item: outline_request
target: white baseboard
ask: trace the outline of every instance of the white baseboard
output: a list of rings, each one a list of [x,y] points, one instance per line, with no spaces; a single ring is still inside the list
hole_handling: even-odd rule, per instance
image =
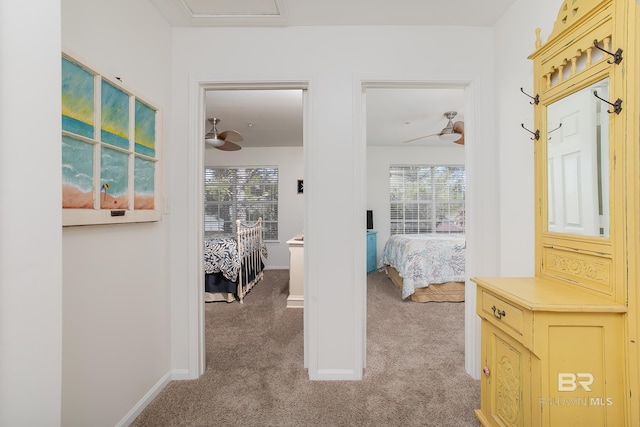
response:
[[[265,266],[264,270],[289,270],[289,265],[285,265],[287,266]]]
[[[143,397],[116,425],[116,427],[125,427],[130,425],[157,396],[172,380],[183,379],[187,379],[188,370],[184,369],[182,370],[174,370],[165,374]]]
[[[172,372],[172,380],[187,380],[196,379],[199,377],[193,377],[190,373],[189,369],[174,369]]]
[[[310,380],[329,380],[333,381],[337,380],[348,381],[357,381],[362,380],[362,373],[351,369],[318,369],[314,376],[313,372],[310,372]]]

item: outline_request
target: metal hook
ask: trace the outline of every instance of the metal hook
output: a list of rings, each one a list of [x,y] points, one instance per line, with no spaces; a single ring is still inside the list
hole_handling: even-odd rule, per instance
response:
[[[596,89],[595,91],[594,89],[593,93],[595,97],[608,104],[614,107],[614,111],[608,110],[606,111],[610,114],[614,113],[619,114],[622,110],[622,101],[619,97],[614,103],[612,103],[598,96]]]
[[[607,63],[611,64],[616,63],[614,64],[619,64],[622,60],[623,59],[622,54],[623,50],[620,48],[614,53],[608,51],[602,48],[598,45],[598,41],[596,38],[593,43],[596,48],[614,57],[614,61],[608,60]]]
[[[536,94],[535,97],[534,97],[530,95],[525,92],[524,91],[522,87],[521,88],[521,92],[533,100],[533,101],[529,103],[532,105],[537,105],[539,102],[539,94]]]
[[[551,134],[551,133],[556,131],[562,127],[562,123],[560,123],[557,127],[553,129],[548,131],[547,134]],[[551,138],[549,135],[548,140],[552,139]]]
[[[526,128],[523,123],[521,125],[523,129],[524,129],[533,135],[535,136],[530,139],[532,140],[539,140],[540,136],[540,132],[541,131],[537,130],[534,132]]]

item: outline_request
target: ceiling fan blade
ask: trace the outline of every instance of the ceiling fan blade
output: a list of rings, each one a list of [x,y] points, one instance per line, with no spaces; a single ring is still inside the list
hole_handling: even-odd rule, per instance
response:
[[[417,140],[426,138],[440,135],[440,133],[434,133],[436,134],[427,135],[412,139],[404,141],[402,142],[407,143],[412,142]]]
[[[465,137],[464,132],[464,122],[460,121],[458,121],[453,124],[453,132],[456,133],[461,134],[461,138],[457,139],[459,140],[454,141],[454,143],[462,145],[464,145],[464,141]]]
[[[239,142],[243,141],[243,136],[238,132],[234,130],[227,130],[225,131],[224,131],[219,134],[219,138],[224,140],[226,141]]]
[[[242,148],[238,145],[230,141],[225,141],[223,145],[214,147],[216,148],[223,151],[236,151],[241,149]]]

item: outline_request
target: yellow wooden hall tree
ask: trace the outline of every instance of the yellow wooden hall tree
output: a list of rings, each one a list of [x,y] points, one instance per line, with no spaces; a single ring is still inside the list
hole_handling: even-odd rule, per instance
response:
[[[513,426],[640,426],[639,353],[638,348],[640,276],[640,205],[639,92],[639,24],[637,0],[566,0],[561,7],[552,32],[544,43],[538,30],[535,50],[530,56],[535,71],[531,105],[534,110],[535,182],[536,253],[534,277],[472,278],[477,285],[477,312],[482,320],[481,404],[476,414],[482,425]]]

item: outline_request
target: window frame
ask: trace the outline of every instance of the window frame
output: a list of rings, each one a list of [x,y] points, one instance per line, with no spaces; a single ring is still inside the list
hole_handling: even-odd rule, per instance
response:
[[[239,206],[248,205],[255,209],[255,205],[264,206],[271,205],[275,206],[275,219],[271,218],[267,218],[263,210],[259,216],[254,215],[249,218],[239,218],[249,223],[257,221],[258,217],[262,217],[263,235],[263,241],[268,242],[279,242],[279,189],[280,171],[278,166],[258,165],[252,165],[250,166],[204,166],[204,190],[205,192],[203,200],[204,204],[204,219],[205,235],[210,235],[235,233],[236,221],[238,218]],[[249,200],[244,202],[240,201],[236,198],[239,193],[237,181],[233,184],[235,190],[232,196],[235,199],[227,201],[209,201],[207,195],[207,176],[210,170],[224,170],[226,175],[229,171],[250,170],[248,171],[265,170],[271,174],[275,173],[276,177],[275,181],[267,182],[262,182],[261,185],[270,186],[276,191],[275,200],[261,200],[263,201]],[[207,219],[207,210],[209,206],[228,206],[231,212],[231,218],[224,221],[222,225],[224,229],[219,231],[207,230],[208,220],[210,226],[221,220]],[[244,209],[245,212],[250,209],[246,206]],[[246,177],[250,174],[244,174]],[[235,178],[237,180],[237,172]],[[274,237],[271,233],[275,233]]]
[[[466,223],[465,218],[466,180],[466,169],[464,164],[418,164],[414,165],[394,164],[389,166],[389,210],[390,216],[389,221],[390,235],[398,234],[455,235],[464,235]],[[435,181],[438,175],[433,172],[439,168],[446,168],[448,172],[447,177],[451,176],[452,172],[457,173],[463,173],[462,182],[456,180],[455,185],[462,185],[462,188],[455,191],[462,191],[462,198],[438,198],[437,186],[443,186]],[[422,173],[429,175],[430,183],[428,189],[412,188],[399,181],[394,183],[394,174],[402,173],[404,177],[408,170],[417,177]],[[401,187],[401,193],[411,192],[416,198],[394,198],[394,187]],[[432,215],[442,211],[437,208],[447,207],[448,216],[441,218]],[[459,213],[452,219],[451,205],[457,205],[461,208],[455,211]],[[420,192],[427,193],[428,198],[421,198]],[[425,210],[428,216],[420,216]],[[415,216],[407,219],[407,213]],[[398,209],[398,205],[402,205],[402,209]],[[405,209],[408,205],[413,209]],[[401,217],[397,212],[402,212]]]
[[[80,190],[86,201],[81,207],[69,207],[70,203],[63,197],[62,216],[62,226],[69,226],[160,221],[161,217],[162,191],[162,111],[157,105],[127,87],[117,78],[109,78],[70,53],[63,51],[61,57],[61,67],[66,60],[88,74],[93,81],[89,94],[93,99],[85,99],[85,104],[94,110],[85,114],[90,122],[85,132],[66,129],[61,129],[61,137],[63,154],[62,169],[78,166],[91,170],[90,183],[89,177],[85,178],[87,188]],[[117,125],[125,130],[126,135],[121,138],[122,147],[105,141],[102,91],[106,84],[125,99],[126,112],[121,114]],[[109,194],[110,186],[104,176],[103,159],[114,153],[120,158],[121,163],[119,172],[122,185],[126,186],[119,197],[113,197],[115,207],[106,206],[104,202]],[[75,163],[70,165],[65,158],[65,144],[70,142],[87,151],[82,158],[74,159]],[[149,148],[142,148],[141,138],[149,138]],[[70,184],[63,176],[63,195]],[[136,192],[143,184],[146,191]],[[71,116],[62,113],[63,121]],[[63,89],[63,96],[70,93]],[[66,76],[63,71],[63,83]],[[63,110],[66,105],[63,98]]]

